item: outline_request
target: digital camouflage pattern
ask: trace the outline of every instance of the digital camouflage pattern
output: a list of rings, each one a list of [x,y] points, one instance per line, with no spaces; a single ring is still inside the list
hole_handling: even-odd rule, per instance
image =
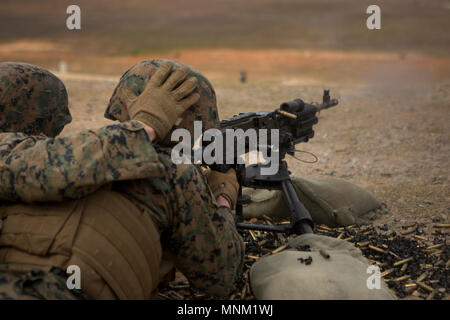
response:
[[[218,207],[202,174],[192,165],[175,165],[171,162],[170,149],[151,144],[142,124],[136,121],[126,121],[121,123],[64,137],[48,138],[41,136],[31,136],[21,133],[0,133],[0,199],[4,201],[20,201],[29,203],[39,201],[61,201],[67,199],[78,199],[95,191],[103,185],[112,182],[114,189],[123,193],[144,212],[152,216],[161,234],[162,246],[176,252],[176,267],[187,276],[192,285],[205,293],[219,297],[226,297],[230,292],[243,264],[244,247],[243,242],[235,227],[234,218],[230,210],[225,207]]]
[[[127,103],[130,97],[135,97],[141,94],[144,90],[147,82],[155,72],[161,63],[170,60],[155,59],[142,61],[136,64],[123,74],[111,97],[107,110],[105,112],[105,117],[112,120],[126,121],[130,119],[127,109]],[[173,127],[172,131],[178,128],[184,128],[190,131],[192,139],[194,136],[194,120],[202,121],[204,130],[212,128],[218,128],[220,123],[218,115],[215,92],[210,82],[202,74],[179,62],[172,61],[174,64],[173,72],[181,66],[186,66],[190,71],[186,77],[196,77],[198,81],[197,89],[193,92],[197,92],[201,95],[199,101],[183,113],[181,122]],[[174,146],[177,142],[170,141],[170,133],[161,144],[167,146]]]
[[[160,160],[164,165],[168,176],[161,178],[152,178],[115,183],[112,188],[124,194],[144,211],[149,213],[157,223],[162,233],[162,241],[163,247],[169,248],[176,253],[175,266],[188,278],[191,285],[196,288],[211,295],[219,297],[227,297],[236,279],[243,267],[244,247],[243,241],[236,229],[233,215],[230,209],[226,207],[218,207],[204,176],[195,166],[184,164],[176,165],[171,162],[170,155],[171,150],[167,148],[156,147]]]
[[[7,201],[54,201],[80,198],[93,192],[105,184],[115,182],[112,188],[123,193],[143,211],[152,216],[162,236],[162,245],[176,252],[176,267],[187,276],[191,284],[199,290],[218,297],[226,297],[231,290],[243,264],[244,246],[242,240],[235,227],[234,217],[228,208],[217,206],[204,177],[195,166],[186,164],[176,165],[171,162],[170,149],[157,146],[152,146],[141,124],[134,121],[128,121],[123,123],[60,138],[29,137],[20,133],[0,133],[0,199]]]
[[[8,265],[0,264],[0,300],[39,300],[43,299],[50,300],[80,300],[89,299],[79,290],[68,290],[66,283],[66,277],[63,270],[54,267],[51,271],[37,270],[39,269],[23,272],[12,272]]]
[[[2,62],[0,65],[0,131],[5,132],[14,132],[18,131],[34,135],[44,134],[53,137],[59,134],[65,125],[71,122],[72,119],[68,107],[68,99],[66,89],[61,80],[51,73],[43,69],[33,65],[24,63],[8,62]]]
[[[67,199],[78,199],[97,190],[104,184],[115,181],[148,177],[162,177],[165,169],[158,159],[158,155],[150,141],[141,123],[134,120],[98,129],[85,131],[78,134],[63,137],[49,138],[42,136],[28,136],[22,133],[0,133],[0,200],[29,202],[40,201],[59,201]]]

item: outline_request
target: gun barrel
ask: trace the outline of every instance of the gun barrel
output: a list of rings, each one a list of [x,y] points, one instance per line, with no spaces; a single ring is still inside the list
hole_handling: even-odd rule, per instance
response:
[[[319,111],[330,108],[335,106],[339,103],[337,99],[331,99],[330,101],[326,102],[323,103],[317,106],[318,111]]]

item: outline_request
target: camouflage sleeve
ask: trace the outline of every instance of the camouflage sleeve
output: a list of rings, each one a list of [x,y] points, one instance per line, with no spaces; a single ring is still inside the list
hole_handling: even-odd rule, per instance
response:
[[[168,176],[164,178],[154,178],[115,184],[114,188],[128,195],[130,199],[140,203],[142,208],[149,208],[149,212],[154,218],[162,232],[162,242],[165,247],[176,253],[175,267],[186,276],[193,287],[207,294],[222,298],[228,297],[242,271],[244,255],[244,243],[236,228],[232,212],[227,207],[218,207],[205,178],[195,166],[186,164],[176,165],[170,161],[169,153],[156,146],[160,162],[165,166]]]
[[[79,198],[96,190],[102,185],[113,181],[142,178],[152,176],[156,177],[164,175],[163,166],[158,160],[157,154],[141,124],[135,121],[126,122],[59,138],[49,138],[29,136],[18,133],[0,133],[0,200],[29,202],[38,201],[54,201]]]

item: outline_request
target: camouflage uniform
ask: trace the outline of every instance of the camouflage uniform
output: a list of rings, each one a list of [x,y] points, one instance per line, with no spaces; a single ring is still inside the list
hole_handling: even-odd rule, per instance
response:
[[[64,271],[58,268],[54,268],[49,271],[37,270],[33,270],[25,272],[19,272],[10,270],[9,266],[4,264],[0,264],[0,300],[35,300],[39,299],[54,300],[80,300],[89,299],[81,291],[76,289],[70,290],[67,288]]]
[[[140,209],[151,216],[159,229],[163,246],[176,253],[176,267],[186,275],[193,286],[205,292],[222,298],[228,294],[242,266],[243,256],[243,242],[235,228],[231,210],[225,207],[218,207],[202,175],[193,165],[174,165],[170,158],[170,149],[151,144],[141,124],[135,121],[124,121],[122,123],[61,138],[48,138],[41,136],[28,136],[22,133],[0,133],[0,199],[7,201],[20,201],[25,202],[62,200],[80,198],[95,191],[103,185],[113,181],[113,189],[122,193]],[[107,114],[120,114],[120,104],[117,103],[117,87],[110,104],[115,111]],[[118,88],[123,85],[126,78],[128,86],[134,83],[128,78],[129,72],[123,76]],[[143,64],[155,66],[151,61]],[[218,119],[216,110],[211,113]],[[145,80],[140,86],[145,86]]]
[[[63,83],[53,74],[39,67],[24,63],[4,62],[0,64],[0,132],[16,132],[19,127],[21,132],[32,135],[44,134],[50,137],[53,137],[59,134],[66,124],[70,123],[72,119],[68,107],[68,99],[66,89]]]
[[[118,120],[122,122],[130,119],[127,109],[127,102],[131,99],[141,94],[145,88],[147,80],[154,74],[161,63],[168,60],[158,59],[140,61],[124,73],[115,89],[105,112],[105,117],[112,120]],[[194,139],[194,121],[202,121],[202,127],[204,131],[211,128],[218,128],[220,124],[216,102],[216,97],[215,92],[210,82],[202,74],[190,68],[187,77],[196,77],[198,80],[198,85],[194,92],[197,92],[201,95],[199,101],[184,112],[181,121],[172,128],[172,131],[178,128],[188,129]],[[170,133],[161,144],[170,147],[177,143],[170,141]],[[178,62],[174,62],[176,68],[186,65]]]

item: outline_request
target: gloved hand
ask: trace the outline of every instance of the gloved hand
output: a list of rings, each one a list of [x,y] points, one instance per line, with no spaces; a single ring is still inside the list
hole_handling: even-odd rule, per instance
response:
[[[236,175],[236,171],[232,168],[225,173],[222,173],[218,171],[212,170],[208,173],[207,177],[208,183],[215,197],[223,196],[229,203],[231,209],[235,209],[239,188],[239,184]]]
[[[186,80],[185,79],[189,71],[187,67],[181,67],[175,71],[169,76],[173,66],[171,62],[163,62],[148,82],[143,92],[128,105],[128,112],[131,119],[140,121],[148,125],[154,129],[159,140],[163,140],[182,113],[198,101],[200,97],[199,93],[193,93],[197,85],[198,80],[194,76]]]

